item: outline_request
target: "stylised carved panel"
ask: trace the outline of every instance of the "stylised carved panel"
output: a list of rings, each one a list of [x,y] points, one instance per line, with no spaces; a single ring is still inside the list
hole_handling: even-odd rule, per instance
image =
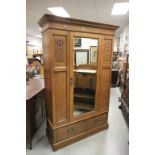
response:
[[[63,62],[64,60],[64,56],[63,55],[64,53],[63,52],[64,40],[55,40],[56,48],[56,62]]]
[[[105,40],[104,45],[104,61],[108,61],[109,64],[111,60],[111,54],[112,50],[111,52],[112,48],[112,41],[110,40]]]
[[[55,34],[54,36],[53,34],[53,47],[54,45],[53,50],[52,59],[54,60],[53,64],[56,66],[66,66],[67,62],[67,51],[66,53],[67,49],[67,40],[66,35],[59,35]]]

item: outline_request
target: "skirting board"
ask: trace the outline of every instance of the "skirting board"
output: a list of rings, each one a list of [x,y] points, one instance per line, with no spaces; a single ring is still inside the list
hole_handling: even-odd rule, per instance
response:
[[[103,130],[108,128],[109,126],[109,124],[105,125],[104,125],[94,129],[88,131],[83,133],[67,139],[58,143],[53,144],[52,140],[48,134],[48,132],[46,132],[48,138],[51,145],[52,145],[53,151],[55,151],[66,146],[68,146],[68,145],[78,141],[87,137],[95,134]]]

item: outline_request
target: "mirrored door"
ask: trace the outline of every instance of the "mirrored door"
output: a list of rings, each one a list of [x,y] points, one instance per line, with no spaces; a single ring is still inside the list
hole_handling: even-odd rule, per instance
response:
[[[73,53],[73,116],[79,116],[81,115],[95,110],[95,99],[96,89],[97,69],[98,49],[98,39],[92,38],[82,37],[78,37],[74,36],[73,39],[73,48],[74,46]]]

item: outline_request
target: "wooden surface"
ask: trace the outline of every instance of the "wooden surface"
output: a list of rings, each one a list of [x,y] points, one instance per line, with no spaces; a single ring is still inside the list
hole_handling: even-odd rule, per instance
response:
[[[67,18],[55,16],[53,15],[45,14],[38,22],[39,25],[41,26],[45,25],[43,24],[48,21],[49,22],[57,23],[56,22],[66,23],[78,25],[82,25],[89,26],[97,28],[98,27],[104,29],[117,30],[115,29],[119,28],[118,26],[107,24],[93,22],[84,20],[77,19],[71,18]]]
[[[44,79],[28,79],[30,80],[25,83],[27,83],[26,86],[26,100],[29,100],[30,99],[42,90],[44,89]]]
[[[95,90],[96,88],[96,77],[98,75],[93,72],[87,72],[89,73],[83,72],[85,73],[81,72],[78,72],[74,74],[75,87],[80,88],[87,89],[91,89]]]
[[[47,127],[47,134],[53,148],[57,149],[67,145],[104,129],[108,127],[108,119],[109,103],[111,80],[112,59],[112,55],[114,39],[114,31],[119,27],[105,24],[91,22],[80,20],[58,17],[51,15],[44,15],[39,22],[39,24],[42,28],[43,40],[43,45],[45,68],[45,88],[47,103],[47,118],[48,122]],[[94,109],[92,111],[76,116],[73,115],[74,111],[74,73],[74,69],[81,69],[79,68],[74,68],[73,58],[73,54],[74,50],[73,41],[74,37],[91,38],[98,40],[98,59],[96,68],[96,86],[94,86],[95,90],[96,88]],[[88,75],[94,75],[93,73]],[[106,119],[103,118],[106,116]]]
[[[26,87],[26,130],[27,144],[29,144],[29,148],[32,149],[32,138],[35,133],[37,129],[35,118],[36,110],[36,106],[37,98],[38,94],[43,93],[44,87],[44,79],[29,79],[29,80]]]
[[[73,55],[72,55],[74,51],[74,47],[72,43],[71,40],[72,41],[74,37],[89,38],[97,39],[98,41],[98,58],[101,56],[103,43],[102,40],[102,35],[90,33],[74,32],[70,32],[70,42],[71,42],[70,47],[70,59],[72,62],[70,64],[70,74],[71,78],[73,76],[74,64],[72,60],[73,60]],[[89,117],[96,114],[97,113],[97,109],[96,96],[95,97],[95,101],[94,110],[75,117],[73,116],[74,106],[74,102],[72,98],[74,95],[74,86],[71,86],[70,89],[70,113],[71,121],[80,120],[84,119],[85,117]],[[90,87],[90,83],[87,79],[91,80],[90,79],[90,78],[93,79],[94,82],[92,83],[97,83],[97,80],[96,80],[101,73],[102,72],[98,72],[100,67],[99,63],[101,63],[99,59],[98,60],[97,62],[96,69],[97,74],[89,74],[84,80],[84,76],[83,78],[81,74],[80,77],[81,80],[78,80],[80,86],[83,85],[83,88]],[[92,86],[95,90],[95,87],[97,92],[97,86],[93,84],[93,86]],[[81,69],[82,66],[79,66],[78,69]],[[96,77],[91,77],[91,76],[95,76]],[[87,63],[86,65],[88,66]],[[92,65],[91,67],[93,67]],[[82,69],[84,69],[83,67]],[[99,101],[101,102],[103,101]],[[99,103],[101,104],[103,103]]]
[[[107,123],[107,116],[105,113],[104,115],[100,115],[97,117],[93,117],[91,120],[91,118],[83,120],[83,121],[75,123],[72,124],[64,127],[57,130],[52,130],[52,128],[51,128],[49,123],[48,126],[49,126],[47,129],[47,136],[52,146],[54,151],[61,148],[80,140],[96,133],[103,130],[108,128],[109,125]],[[55,139],[52,139],[52,137],[55,137]],[[55,141],[56,139],[57,141],[57,142]],[[54,136],[51,136],[52,135]]]
[[[36,132],[37,126],[36,128],[35,115],[34,117],[35,111],[35,107],[36,107],[35,103],[36,97],[34,96],[35,97],[30,98],[32,99],[26,100],[26,136],[27,144],[29,144],[29,148],[32,149],[32,138],[35,132]]]
[[[109,109],[109,101],[110,95],[111,79],[112,61],[113,41],[114,43],[113,37],[105,35],[104,36],[103,35],[99,41],[99,44],[101,44],[99,52],[98,61],[98,71],[99,73],[97,77],[97,81],[96,96],[97,111],[100,112],[107,112]]]
[[[56,133],[56,142],[61,142],[59,141],[65,140],[73,136],[75,136],[82,133],[92,129],[103,125],[106,124],[107,116],[106,114],[102,114],[104,115],[99,115],[95,117],[94,117],[84,120],[81,121],[70,125],[68,125],[55,131]]]
[[[52,47],[52,44],[50,44],[51,40],[51,37],[49,32],[44,32],[42,35],[43,51],[45,52],[43,52],[44,68],[44,78],[45,90],[46,102],[46,106],[49,108],[46,108],[47,116],[51,121],[53,123],[54,118],[53,117],[53,107],[51,103],[52,103],[52,99],[51,90],[52,89],[51,84],[52,77],[51,74],[51,58],[52,53],[50,51]]]
[[[65,31],[53,30],[49,30],[50,36],[52,37],[51,40],[51,44],[53,45],[51,49],[54,52],[51,52],[51,88],[53,92],[52,94],[53,116],[53,125],[54,127],[68,122],[69,120],[69,85],[71,84],[69,80],[69,59],[68,44],[68,33]],[[63,105],[62,103],[63,101]]]
[[[96,28],[108,29],[112,30],[115,30],[120,27],[117,26],[108,24],[99,23],[88,21],[78,19],[68,18],[60,17],[52,15],[46,14],[38,21],[38,23],[40,26],[44,26],[45,22],[54,23],[60,22],[61,23],[69,23],[80,26],[83,25],[81,26],[86,26]]]
[[[129,58],[129,54],[127,54],[127,61],[126,59],[124,74],[125,74],[124,77],[124,81],[122,89],[121,98],[121,104],[120,108],[121,108],[126,121],[129,126],[129,64],[128,60]]]
[[[114,36],[114,33],[117,28],[119,28],[118,26],[110,25],[101,23],[97,23],[89,21],[87,21],[76,19],[69,18],[59,17],[52,15],[45,14],[38,22],[38,23],[42,28],[42,32],[43,32],[49,29],[62,30],[78,32],[83,32],[99,34],[109,35]]]

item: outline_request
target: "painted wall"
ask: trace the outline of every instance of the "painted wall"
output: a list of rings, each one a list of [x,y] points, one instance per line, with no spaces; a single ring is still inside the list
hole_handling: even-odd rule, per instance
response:
[[[83,38],[81,40],[81,47],[76,47],[73,49],[89,49],[90,51],[90,46],[98,46],[98,40],[97,39]]]
[[[129,24],[125,26],[123,30],[120,34],[120,51],[123,52],[124,52],[125,45],[127,45],[126,49],[127,47],[127,51],[129,51],[128,46],[129,48]]]
[[[27,51],[27,56],[28,58],[32,58],[34,52],[34,54],[35,54],[39,53],[37,54],[42,54],[43,53],[42,50],[42,39],[40,38],[30,37],[28,37],[26,38],[27,44],[26,48],[27,47],[26,51],[27,49],[26,53]]]
[[[113,51],[117,52],[117,47],[118,41],[117,43],[117,38],[115,36],[114,41],[114,47]]]
[[[124,48],[126,45],[128,51],[129,49],[128,50],[129,44],[129,24],[127,24],[120,33],[119,35],[115,36],[114,41],[114,51],[117,52],[124,52]]]

